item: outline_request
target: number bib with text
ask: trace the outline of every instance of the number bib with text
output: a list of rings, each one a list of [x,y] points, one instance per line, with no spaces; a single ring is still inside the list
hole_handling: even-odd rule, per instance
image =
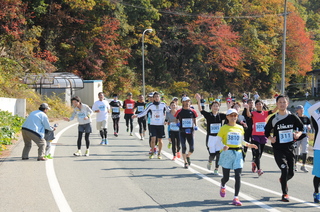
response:
[[[285,143],[292,142],[294,140],[293,137],[293,129],[288,129],[290,130],[283,130],[279,131],[279,142],[281,143]]]
[[[193,119],[191,118],[183,118],[182,121],[182,128],[192,128],[193,126]]]
[[[256,132],[263,132],[266,130],[264,128],[266,124],[265,122],[257,122],[256,125]]]
[[[120,109],[119,111],[119,107],[113,107],[112,110],[113,113],[119,113]]]
[[[81,112],[77,112],[79,113],[77,114],[79,118],[84,119],[86,117],[85,113]]]
[[[133,109],[134,108],[133,104],[128,104],[126,105],[127,109]]]
[[[138,112],[142,112],[144,110],[144,106],[137,106],[137,110]]]
[[[170,131],[179,131],[179,128],[175,122],[171,122],[170,125]]]
[[[217,134],[219,131],[221,127],[221,124],[219,123],[211,123],[210,126],[210,133],[213,134]]]
[[[239,146],[241,143],[241,136],[239,132],[228,132],[227,139],[227,144],[232,145],[234,145]]]
[[[99,108],[100,111],[105,111],[105,105],[100,105]]]

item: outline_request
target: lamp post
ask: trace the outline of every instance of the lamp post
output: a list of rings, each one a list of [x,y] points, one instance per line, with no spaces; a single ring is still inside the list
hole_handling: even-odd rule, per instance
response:
[[[142,35],[142,69],[143,85],[143,95],[145,98],[145,74],[144,59],[144,36],[147,31],[150,32],[152,32],[152,29],[148,29],[144,30],[144,31]]]
[[[281,94],[285,95],[285,71],[286,53],[286,40],[287,22],[287,0],[285,0],[284,7],[284,20],[283,33],[283,37],[282,54],[282,61],[281,84]]]

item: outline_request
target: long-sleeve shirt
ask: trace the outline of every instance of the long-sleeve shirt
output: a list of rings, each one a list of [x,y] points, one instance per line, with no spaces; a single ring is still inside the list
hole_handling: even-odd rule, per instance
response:
[[[77,107],[74,108],[74,111],[71,116],[70,121],[72,120],[77,116],[78,121],[80,125],[87,124],[92,122],[91,115],[93,112],[89,106],[85,104],[82,103],[80,109]],[[83,119],[86,117],[88,117],[88,119]]]
[[[161,126],[159,125],[164,125],[167,108],[165,103],[161,102],[160,101],[158,105],[154,103],[151,103],[147,106],[145,110],[138,114],[137,115],[138,118],[142,117],[148,114],[149,112],[150,116],[150,125],[156,125]]]
[[[314,146],[314,150],[320,150],[320,136],[318,132],[319,131],[320,121],[320,113],[318,109],[320,106],[320,102],[318,102],[310,107],[309,106],[308,112],[311,116],[314,129],[315,129],[315,133]]]
[[[45,129],[50,130],[48,131],[53,131],[53,128],[50,126],[49,121],[47,116],[44,112],[40,110],[32,111],[22,126],[22,129],[34,132],[36,134],[41,138],[44,138],[45,133]]]

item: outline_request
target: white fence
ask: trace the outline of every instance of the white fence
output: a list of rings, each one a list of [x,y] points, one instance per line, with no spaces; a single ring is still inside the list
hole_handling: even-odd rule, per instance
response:
[[[0,110],[5,111],[7,111],[13,114],[13,115],[17,115],[21,117],[26,117],[26,99],[22,99],[8,98],[0,97]]]

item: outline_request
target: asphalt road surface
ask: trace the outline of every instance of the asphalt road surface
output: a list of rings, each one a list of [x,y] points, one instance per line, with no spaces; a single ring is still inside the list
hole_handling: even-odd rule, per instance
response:
[[[289,203],[281,202],[281,190],[279,181],[280,171],[276,165],[272,155],[264,154],[262,158],[261,167],[265,173],[260,177],[251,171],[251,151],[248,151],[247,159],[243,168],[241,189],[239,197],[244,206],[236,206],[232,205],[234,183],[232,170],[231,178],[227,184],[227,194],[225,198],[220,198],[219,191],[221,177],[206,169],[208,154],[205,144],[205,132],[201,129],[195,132],[195,151],[191,158],[192,163],[190,169],[184,169],[182,160],[172,161],[172,152],[167,148],[168,140],[164,138],[163,159],[149,159],[148,154],[149,149],[148,139],[138,140],[138,127],[134,128],[134,136],[130,136],[126,131],[124,120],[121,118],[119,137],[113,137],[112,120],[109,119],[108,133],[109,145],[101,146],[98,132],[95,128],[95,120],[93,120],[93,132],[90,136],[91,144],[89,157],[75,157],[77,134],[77,122],[67,122],[61,121],[56,133],[53,148],[54,159],[43,162],[37,162],[37,147],[35,143],[30,153],[30,159],[26,161],[21,161],[21,154],[24,143],[20,140],[14,147],[10,156],[0,163],[0,211],[10,212],[71,211],[83,212],[94,211],[225,211],[229,210],[236,211],[320,211],[320,205],[313,203],[312,167],[308,165],[309,173],[304,173],[299,170],[288,183],[290,199]],[[85,152],[84,138],[82,152]],[[137,120],[133,121],[137,125]]]

